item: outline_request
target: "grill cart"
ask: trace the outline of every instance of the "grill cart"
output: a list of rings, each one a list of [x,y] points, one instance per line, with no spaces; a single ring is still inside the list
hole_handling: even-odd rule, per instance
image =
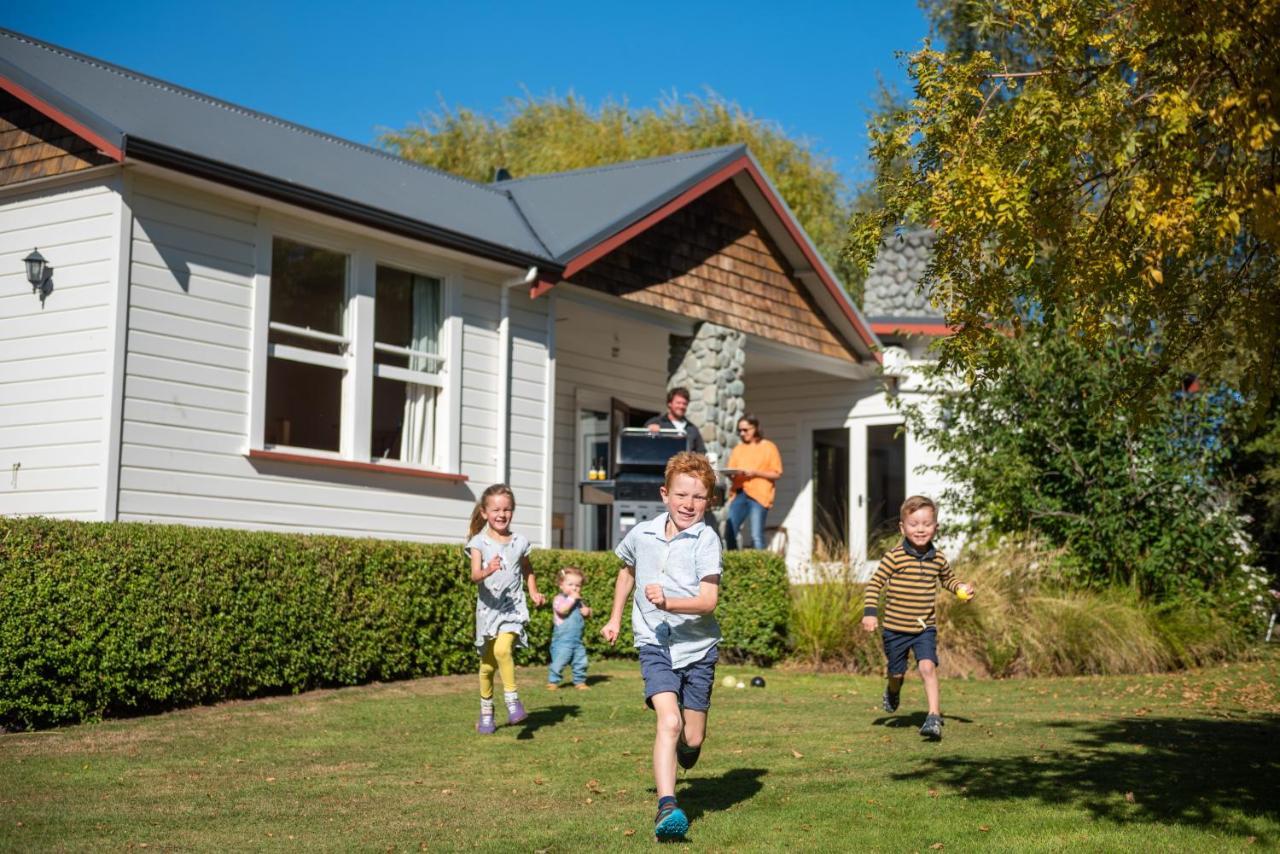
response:
[[[625,428],[616,435],[612,459],[612,469],[605,480],[589,480],[580,482],[580,500],[587,505],[611,505],[609,547],[613,549],[633,526],[653,518],[665,511],[660,494],[667,462],[675,454],[688,449],[688,435],[672,430],[661,430],[655,433],[646,428]]]

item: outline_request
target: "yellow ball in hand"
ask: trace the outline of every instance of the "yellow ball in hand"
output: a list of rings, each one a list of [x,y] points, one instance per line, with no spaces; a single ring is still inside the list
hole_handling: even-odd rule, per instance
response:
[[[957,588],[956,593],[957,598],[961,601],[969,601],[974,595],[972,590],[966,586],[961,586]]]

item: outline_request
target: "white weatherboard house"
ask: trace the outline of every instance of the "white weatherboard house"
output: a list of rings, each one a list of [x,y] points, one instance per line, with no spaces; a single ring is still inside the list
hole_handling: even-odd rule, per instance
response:
[[[782,452],[786,470],[769,523],[795,574],[808,566],[817,539],[852,545],[855,556],[907,492],[938,490],[915,470],[926,460],[886,398],[879,339],[906,344],[939,328],[882,311],[875,327],[854,307],[746,148],[729,147],[569,173],[477,184],[13,33],[0,35],[0,512],[458,542],[478,493],[491,482],[510,481],[518,499],[516,527],[538,547],[602,547],[609,509],[581,504],[578,484],[617,430],[661,410],[673,379],[692,388],[691,414],[723,461],[741,412],[754,411]],[[30,284],[23,262],[36,251],[48,263],[48,277]]]

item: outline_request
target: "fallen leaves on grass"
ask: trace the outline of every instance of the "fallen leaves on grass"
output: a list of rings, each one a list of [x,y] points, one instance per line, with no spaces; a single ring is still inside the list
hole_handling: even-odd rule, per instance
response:
[[[929,846],[930,850],[941,850],[944,848],[944,844],[941,842],[935,842]]]
[[[629,837],[635,835],[636,831],[634,828],[625,830],[623,835]]]
[[[803,754],[798,751],[793,749],[791,752],[795,759],[799,759],[803,758]]]
[[[1130,804],[1136,803],[1136,799],[1134,794],[1131,790],[1125,793],[1125,801]]]
[[[928,797],[937,799],[940,795],[939,790],[931,788],[927,790]]]
[[[983,824],[978,826],[978,830],[981,832],[989,832],[991,828],[989,825]]]

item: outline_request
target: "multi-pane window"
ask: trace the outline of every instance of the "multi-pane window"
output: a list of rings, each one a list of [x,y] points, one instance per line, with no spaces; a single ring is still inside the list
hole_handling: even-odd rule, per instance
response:
[[[268,333],[264,445],[346,453],[364,443],[344,439],[344,430],[369,429],[368,458],[424,466],[438,466],[446,455],[438,447],[437,419],[444,383],[443,328],[443,284],[437,279],[378,264],[372,283],[352,283],[359,267],[348,255],[278,237],[273,242]],[[372,340],[357,340],[361,325],[347,319],[372,293]]]
[[[349,364],[345,356],[349,342],[345,335],[344,320],[347,297],[348,256],[342,254],[277,237],[273,244],[268,355],[265,437],[266,444],[332,451],[340,450],[343,379]]]
[[[391,459],[414,464],[431,465],[436,461],[435,430],[437,404],[441,387],[441,284],[439,280],[380,265],[376,273],[374,368],[371,450],[374,459]]]

